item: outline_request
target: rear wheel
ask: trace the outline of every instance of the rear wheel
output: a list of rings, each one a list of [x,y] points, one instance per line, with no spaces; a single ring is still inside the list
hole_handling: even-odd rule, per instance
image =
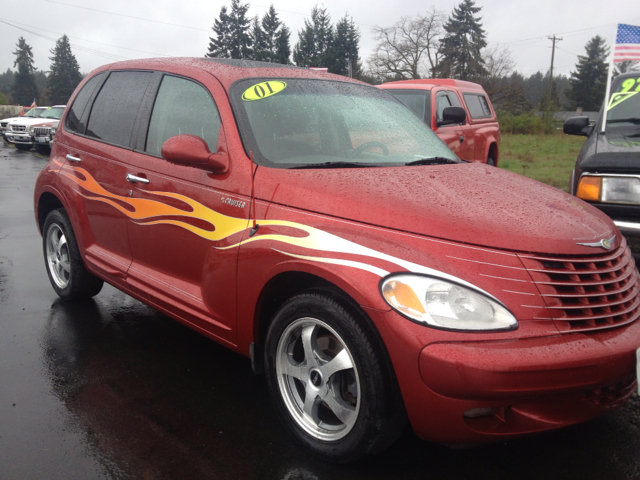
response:
[[[46,218],[43,229],[43,250],[46,268],[51,284],[58,295],[62,298],[68,300],[81,300],[93,297],[102,289],[103,281],[89,272],[84,266],[70,221],[64,209],[57,209],[50,212]]]
[[[32,146],[30,145],[20,144],[16,143],[14,144],[17,149],[21,151],[27,151],[31,150]]]
[[[265,361],[269,391],[277,411],[291,434],[309,451],[327,460],[345,463],[384,449],[396,440],[404,426],[404,412],[397,386],[386,356],[379,346],[372,331],[338,301],[324,293],[304,293],[286,302],[276,315],[269,329],[265,346]]]

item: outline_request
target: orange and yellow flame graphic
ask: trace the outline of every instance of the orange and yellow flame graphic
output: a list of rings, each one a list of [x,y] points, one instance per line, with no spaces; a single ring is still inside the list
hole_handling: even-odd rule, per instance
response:
[[[146,191],[146,193],[160,197],[172,198],[185,203],[191,210],[184,210],[156,200],[126,197],[114,194],[106,190],[84,169],[58,163],[61,168],[60,173],[80,187],[78,193],[87,199],[107,203],[141,225],[151,225],[166,224],[182,228],[211,241],[216,242],[246,230],[253,225],[253,220],[227,216],[215,211],[188,197],[175,193],[168,192]],[[463,280],[445,273],[380,252],[313,227],[295,222],[276,220],[258,220],[260,226],[289,227],[306,234],[302,236],[294,236],[278,233],[257,234],[239,242],[226,246],[213,246],[219,249],[228,249],[251,243],[268,241],[318,252],[314,255],[305,255],[271,247],[275,251],[291,257],[312,262],[339,265],[364,270],[381,277],[388,275],[389,271],[378,266],[363,262],[341,258],[335,258],[329,255],[343,254],[354,255],[376,259],[378,263],[389,263],[408,271],[436,276],[478,289]],[[211,230],[200,228],[185,221],[175,220],[176,216],[206,221],[212,226]],[[124,208],[123,204],[132,208]]]

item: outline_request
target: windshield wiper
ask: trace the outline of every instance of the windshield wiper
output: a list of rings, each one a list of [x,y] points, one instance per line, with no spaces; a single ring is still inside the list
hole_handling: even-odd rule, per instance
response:
[[[461,163],[460,161],[445,157],[441,157],[435,156],[437,157],[432,157],[415,160],[404,164],[406,165],[404,166],[424,165],[454,164]]]
[[[640,118],[636,117],[632,117],[634,118],[620,119],[607,119],[607,124],[614,123],[624,123],[626,122],[636,124],[640,124]]]
[[[362,168],[374,166],[379,166],[377,165],[368,163],[356,162],[334,161],[336,162],[329,162],[308,164],[292,167],[289,168],[296,169],[302,169],[319,168],[317,169],[326,168]]]

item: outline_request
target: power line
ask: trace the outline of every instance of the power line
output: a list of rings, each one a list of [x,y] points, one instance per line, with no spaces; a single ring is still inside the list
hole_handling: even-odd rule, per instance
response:
[[[126,60],[130,58],[97,50],[82,46],[81,45],[73,44],[73,47],[77,50],[83,51],[89,53],[106,58],[112,60]],[[31,30],[13,24],[7,21],[0,19],[0,22],[26,32],[51,41],[55,43],[58,39],[53,38]]]
[[[92,40],[85,39],[77,37],[73,37],[69,35],[67,35],[70,39],[73,38],[77,40],[87,42],[94,43],[120,49],[129,50],[135,52],[148,54],[160,56],[170,56],[170,55],[154,52],[152,52],[134,49]],[[0,18],[0,22],[2,22],[15,27],[16,28],[20,28],[16,25],[21,25],[25,27],[33,28],[38,30],[48,32],[61,36],[64,34],[57,32],[48,30],[19,22],[16,22],[12,20],[8,20]],[[77,47],[77,43],[73,45]],[[107,54],[109,53],[103,52]]]
[[[77,5],[51,0],[44,0],[47,2],[77,8],[93,11],[101,13],[140,20],[155,23],[173,26],[183,28],[201,31],[209,32],[209,29],[203,29],[196,27],[189,26],[160,21],[146,18],[129,15],[103,10]]]

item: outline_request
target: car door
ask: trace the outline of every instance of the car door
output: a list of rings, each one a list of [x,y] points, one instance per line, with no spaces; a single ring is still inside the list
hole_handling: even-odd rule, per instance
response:
[[[66,120],[64,135],[59,136],[55,160],[66,163],[60,178],[69,186],[74,196],[74,203],[82,205],[75,214],[83,217],[76,223],[87,229],[87,234],[83,235],[85,248],[85,261],[105,276],[111,283],[126,285],[125,280],[132,256],[128,238],[127,227],[129,215],[133,208],[128,202],[128,190],[125,179],[127,171],[126,158],[131,149],[130,144],[139,108],[153,72],[129,72],[119,71],[92,78],[77,96]]]
[[[211,153],[227,151],[225,129],[232,135],[235,128],[232,117],[223,121],[211,91],[202,83],[213,82],[218,100],[227,101],[222,88],[210,75],[202,73],[199,80],[161,73],[157,95],[150,97],[148,129],[139,132],[136,150],[130,153],[128,163],[129,187],[132,198],[143,200],[139,214],[129,220],[128,229],[133,261],[129,271],[128,281],[134,290],[162,308],[171,311],[187,322],[220,338],[233,341],[235,334],[235,314],[237,246],[248,225],[251,189],[251,170],[248,158],[232,160],[227,173],[213,173],[191,166],[168,163],[161,155],[163,142],[177,135],[194,135],[205,140]]]
[[[474,128],[470,123],[471,119],[467,117],[464,123],[458,125],[456,130],[459,134],[460,148],[461,153],[458,156],[462,159],[469,161],[476,160],[477,158],[475,154],[475,141]],[[447,94],[452,106],[462,108],[466,110],[463,105],[460,97],[457,92],[451,90],[447,90]]]
[[[457,124],[437,125],[443,118],[443,112],[445,108],[453,106],[460,106],[454,104],[446,90],[434,90],[433,103],[435,106],[434,113],[433,130],[459,158],[464,158],[464,136],[461,126]]]

